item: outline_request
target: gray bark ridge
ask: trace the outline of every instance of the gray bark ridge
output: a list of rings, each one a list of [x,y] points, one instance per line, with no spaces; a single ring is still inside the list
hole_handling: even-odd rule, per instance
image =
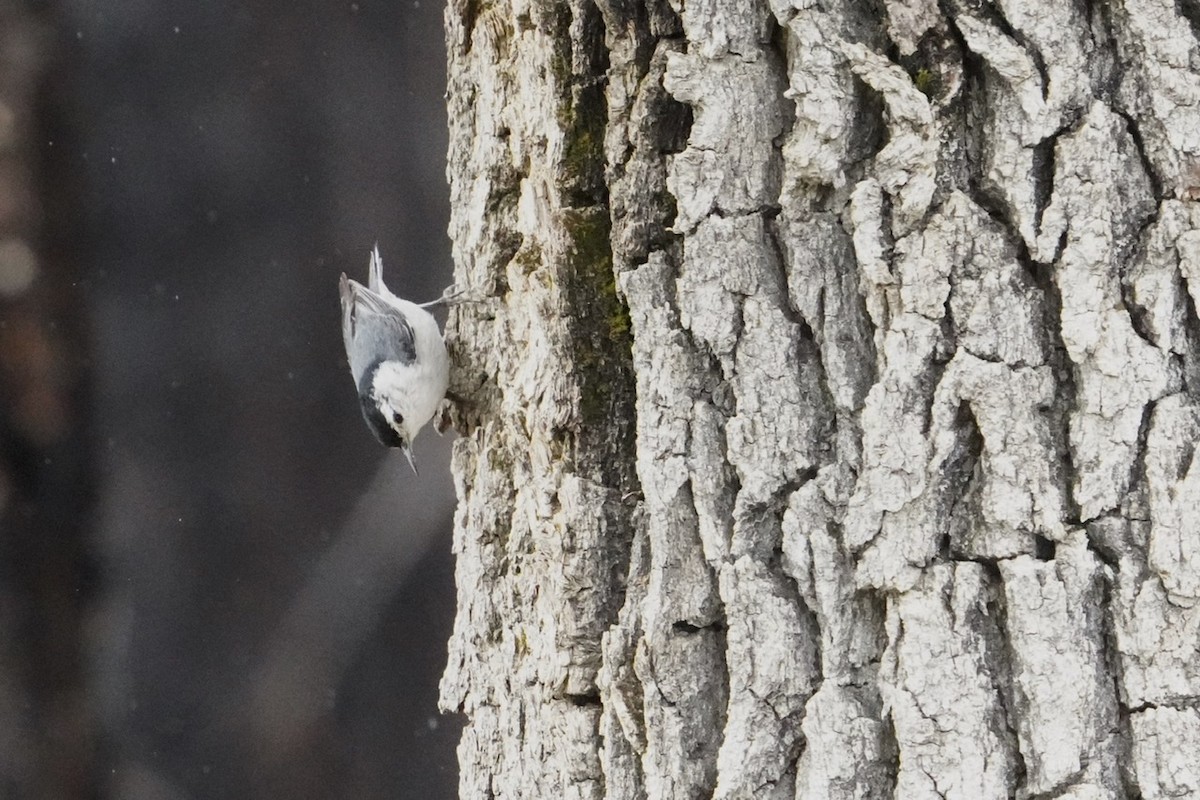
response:
[[[467,716],[460,756],[463,797],[696,798],[1200,798],[1200,489],[1191,467],[1200,424],[1196,280],[1200,280],[1200,12],[1171,0],[1053,3],[1016,0],[864,3],[613,0],[495,4],[454,0],[449,9],[452,233],[459,282],[490,289],[495,300],[456,311],[450,328],[461,405],[455,459],[459,608],[441,704]]]

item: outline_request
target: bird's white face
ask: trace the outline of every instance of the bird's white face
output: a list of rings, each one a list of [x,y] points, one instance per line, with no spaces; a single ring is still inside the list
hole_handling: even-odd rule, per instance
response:
[[[394,430],[406,447],[410,446],[419,428],[412,428],[413,414],[406,393],[391,393],[381,396],[377,396],[377,404],[388,425]]]
[[[383,422],[395,435],[395,440],[389,442],[385,440],[385,444],[401,448],[412,467],[416,471],[411,449],[412,442],[432,414],[420,390],[423,385],[419,375],[409,366],[385,361],[376,371],[372,386],[372,396]]]
[[[375,373],[372,388],[372,393],[386,421],[409,444],[425,424],[429,421],[441,398],[442,387],[435,385],[420,367],[389,362],[383,362]]]

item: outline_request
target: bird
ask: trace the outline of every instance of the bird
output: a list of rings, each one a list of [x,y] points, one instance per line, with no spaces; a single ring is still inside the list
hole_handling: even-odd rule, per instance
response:
[[[434,415],[445,397],[449,383],[449,355],[436,320],[426,308],[454,301],[450,290],[431,303],[419,305],[398,297],[387,288],[382,278],[382,262],[377,243],[371,252],[367,287],[341,273],[339,285],[344,343],[351,373],[357,389],[361,410],[368,427],[383,445],[401,449],[415,475],[417,468],[412,450],[413,440]]]

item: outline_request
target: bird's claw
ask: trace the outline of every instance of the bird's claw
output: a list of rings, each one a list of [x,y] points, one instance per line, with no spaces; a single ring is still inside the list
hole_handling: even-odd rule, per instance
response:
[[[483,299],[481,295],[474,293],[468,288],[460,288],[459,284],[455,283],[447,287],[439,298],[435,300],[421,305],[421,308],[444,306],[448,307],[458,305],[469,302],[477,302]]]

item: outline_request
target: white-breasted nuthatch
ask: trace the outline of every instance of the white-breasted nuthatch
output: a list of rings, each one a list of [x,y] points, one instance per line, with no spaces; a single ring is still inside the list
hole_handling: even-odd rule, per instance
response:
[[[451,301],[450,295],[423,306],[406,301],[389,291],[383,282],[381,260],[377,244],[371,254],[367,287],[341,274],[340,291],[344,342],[351,372],[357,388],[362,412],[368,426],[382,444],[401,448],[415,474],[416,468],[411,448],[414,437],[432,417],[445,396],[449,380],[449,356],[436,319],[424,308]]]

